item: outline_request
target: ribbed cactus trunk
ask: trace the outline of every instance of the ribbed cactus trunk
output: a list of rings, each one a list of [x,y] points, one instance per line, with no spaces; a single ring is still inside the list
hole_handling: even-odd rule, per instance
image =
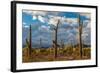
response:
[[[55,58],[57,58],[57,37],[58,29],[58,25],[60,21],[58,19],[58,21],[55,31]]]
[[[29,44],[30,42],[29,49],[29,54],[31,58],[32,45],[32,29],[30,24],[29,35]]]
[[[82,25],[83,25],[80,19],[80,14],[79,17],[79,43],[80,55],[81,59],[82,57]]]

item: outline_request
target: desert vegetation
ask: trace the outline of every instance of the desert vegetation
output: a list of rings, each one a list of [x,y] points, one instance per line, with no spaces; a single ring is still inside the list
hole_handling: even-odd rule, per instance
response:
[[[39,48],[41,49],[37,48],[32,48],[31,53],[30,55],[28,51],[30,49],[26,47],[27,48],[23,48],[23,62],[38,62],[53,61],[59,61],[74,60],[84,60],[92,58],[91,57],[91,49],[89,48],[82,48],[82,57],[80,57],[80,49],[78,47],[74,48],[71,47],[73,46],[66,46],[63,48],[58,48],[57,50],[57,54],[55,59],[55,48]]]

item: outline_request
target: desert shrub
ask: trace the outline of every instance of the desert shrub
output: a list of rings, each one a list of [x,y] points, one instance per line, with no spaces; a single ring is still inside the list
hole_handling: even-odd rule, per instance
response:
[[[40,52],[42,53],[47,51],[45,49],[41,49]]]
[[[36,50],[34,49],[31,50],[33,51],[31,52],[36,53]]]
[[[90,48],[84,48],[83,51],[83,56],[91,57],[89,56],[91,56],[91,52]]]
[[[69,56],[72,55],[73,51],[73,50],[72,46],[70,46],[66,47],[63,51],[64,55],[65,53]]]
[[[80,55],[80,51],[79,47],[75,47],[74,49],[73,47],[73,56],[75,57],[79,57]]]
[[[46,49],[41,49],[40,52],[42,55],[48,55],[49,53],[50,52]]]
[[[38,55],[40,53],[40,49],[37,49],[35,50]]]

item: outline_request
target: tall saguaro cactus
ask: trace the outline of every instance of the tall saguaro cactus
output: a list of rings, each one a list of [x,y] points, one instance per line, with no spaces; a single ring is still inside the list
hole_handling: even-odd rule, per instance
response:
[[[78,19],[79,21],[79,43],[80,55],[81,59],[82,57],[82,27],[83,29],[82,24],[83,26],[81,19],[80,18],[80,14]]]
[[[27,56],[31,57],[32,45],[32,29],[30,24],[29,33],[29,38],[30,39],[26,38],[26,44],[28,48],[27,52]]]
[[[30,36],[29,41],[30,45],[29,46],[29,53],[31,58],[32,45],[32,29],[30,24],[29,34],[29,38]]]
[[[58,29],[58,25],[60,21],[58,20],[56,28],[54,29],[55,31],[55,58],[57,58],[57,37]]]

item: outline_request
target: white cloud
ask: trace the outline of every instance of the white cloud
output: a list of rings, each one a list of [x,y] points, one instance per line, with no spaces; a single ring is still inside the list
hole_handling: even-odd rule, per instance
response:
[[[78,19],[76,18],[69,18],[57,16],[51,16],[50,14],[49,19],[50,17],[48,24],[51,24],[57,26],[58,19],[59,21],[60,19],[60,24],[66,24],[66,23],[71,25],[76,24],[78,23]]]
[[[42,22],[43,23],[45,23],[45,18],[44,17],[39,15],[38,18],[38,20]]]
[[[65,21],[69,24],[77,24],[78,23],[78,19],[76,18],[66,18],[66,20]]]
[[[49,20],[48,24],[53,24],[51,25],[57,26],[58,21],[59,19],[61,23],[62,17],[58,16],[49,16],[50,19]]]
[[[25,28],[29,28],[29,26],[28,25],[24,25]]]
[[[23,25],[26,25],[25,21],[24,23],[23,21]]]
[[[53,24],[51,25],[57,26],[57,24],[58,20],[54,18],[51,18],[48,23],[49,24]]]
[[[51,15],[48,15],[49,18],[53,18],[55,16]]]
[[[40,22],[45,23],[49,20],[48,19],[40,15],[33,15],[33,20],[34,20],[38,19]]]
[[[47,22],[46,21],[46,18],[43,17],[46,16],[47,12],[43,11],[37,11],[27,10],[23,10],[23,12],[29,14],[33,16],[33,20],[39,19],[37,20],[39,20],[43,23]]]
[[[23,22],[23,26],[27,25],[25,24],[27,23]]]
[[[43,25],[39,27],[39,30],[42,31],[46,31],[46,32],[50,31],[50,26],[47,26]]]
[[[23,26],[24,28],[28,28],[30,27],[26,24],[28,23],[23,22]]]
[[[33,20],[36,20],[37,18],[37,16],[33,15]]]

